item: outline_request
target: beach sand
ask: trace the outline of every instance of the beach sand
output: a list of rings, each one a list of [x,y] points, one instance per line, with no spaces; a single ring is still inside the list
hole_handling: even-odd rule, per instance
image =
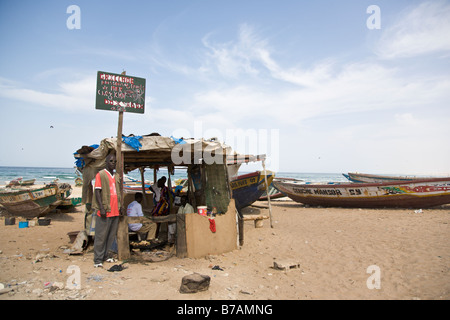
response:
[[[214,300],[288,300],[349,299],[378,300],[421,299],[446,300],[450,299],[450,207],[446,206],[436,209],[424,209],[420,214],[411,209],[369,209],[309,208],[292,201],[272,201],[272,229],[269,220],[264,220],[263,228],[255,228],[253,221],[245,221],[244,245],[238,249],[228,253],[197,259],[181,259],[174,257],[160,262],[128,263],[127,269],[116,273],[107,271],[113,264],[105,263],[105,269],[94,268],[92,248],[82,255],[70,255],[63,253],[64,249],[71,246],[67,232],[82,230],[84,216],[83,207],[79,206],[70,212],[50,213],[47,217],[52,218],[50,226],[37,226],[20,229],[17,225],[5,226],[4,217],[0,217],[0,283],[15,290],[0,295],[0,300],[28,299],[33,300],[85,299]],[[182,278],[194,272],[211,276],[210,289],[194,294],[181,294],[179,290]],[[65,285],[71,274],[69,266],[78,266],[81,274],[80,289],[52,288],[52,284],[59,283]],[[249,206],[247,213],[269,215],[269,209]],[[283,263],[291,268],[287,270],[274,269],[274,262]],[[81,187],[74,187],[73,198],[81,195]],[[373,287],[378,283],[372,280],[379,275],[379,289]],[[257,206],[267,206],[267,202],[257,202]],[[212,266],[219,266],[221,270],[213,270]]]

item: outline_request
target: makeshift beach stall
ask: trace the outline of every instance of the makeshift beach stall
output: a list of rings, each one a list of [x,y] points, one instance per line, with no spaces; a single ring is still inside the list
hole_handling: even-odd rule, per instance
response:
[[[142,204],[145,213],[150,212],[153,206],[152,196],[145,187],[144,170],[152,169],[155,183],[159,168],[167,168],[169,174],[167,178],[169,188],[171,184],[171,177],[176,170],[185,170],[188,177],[188,186],[186,194],[188,201],[195,209],[195,213],[177,214],[178,206],[171,204],[170,215],[151,218],[155,223],[176,223],[176,256],[181,257],[197,258],[212,254],[219,254],[231,251],[237,248],[238,239],[237,222],[237,215],[234,200],[231,195],[228,179],[226,155],[232,153],[231,148],[217,141],[198,139],[179,140],[152,134],[147,136],[128,136],[134,139],[123,139],[121,146],[124,174],[139,168],[142,177],[144,200]],[[83,178],[82,201],[86,206],[86,218],[92,217],[91,208],[93,193],[92,181],[95,177],[96,173],[105,167],[105,159],[108,154],[116,151],[117,138],[108,138],[101,141],[96,149],[84,146],[75,153],[75,157],[79,163],[83,163],[83,167],[78,169],[82,172]],[[119,255],[121,250],[129,251],[128,236],[128,228],[121,228],[119,223],[118,239]],[[123,206],[125,210],[128,204],[134,200],[134,193],[126,192],[123,199]],[[207,215],[202,215],[197,212],[198,207],[207,207]],[[122,225],[128,225],[126,216],[121,216]]]

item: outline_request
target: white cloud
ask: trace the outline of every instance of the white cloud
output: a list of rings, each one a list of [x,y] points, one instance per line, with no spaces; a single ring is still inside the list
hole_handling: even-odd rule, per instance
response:
[[[395,114],[395,120],[398,125],[405,126],[413,126],[418,124],[419,123],[417,119],[410,113],[405,113],[401,114]]]
[[[381,58],[388,59],[411,57],[434,53],[448,53],[450,50],[450,3],[443,1],[427,1],[405,12],[397,18],[398,22],[385,28],[382,26],[383,33],[375,51]]]
[[[224,116],[236,119],[250,119],[260,116],[270,117],[270,121],[279,125],[288,124],[294,124],[306,119],[325,116],[355,113],[362,113],[370,111],[405,110],[425,105],[438,106],[445,103],[450,97],[450,82],[442,77],[424,77],[418,80],[405,79],[399,70],[389,68],[373,63],[354,63],[343,65],[340,71],[333,75],[324,76],[323,81],[316,81],[316,75],[312,72],[308,81],[308,76],[301,75],[302,83],[310,82],[314,84],[308,87],[280,86],[274,82],[273,90],[268,90],[265,86],[235,84],[226,88],[207,90],[201,92],[196,95],[194,105],[203,112],[213,111],[222,112]],[[291,73],[294,81],[295,83],[295,73]]]
[[[333,57],[319,62],[308,68],[297,66],[284,67],[277,61],[268,41],[261,37],[250,25],[242,25],[237,40],[220,43],[212,41],[212,33],[202,40],[207,51],[202,70],[209,72],[219,86],[204,89],[196,93],[192,105],[193,112],[199,114],[220,113],[225,117],[247,121],[252,118],[265,116],[280,127],[286,124],[297,124],[303,120],[316,117],[397,109],[401,112],[420,106],[442,106],[450,97],[450,82],[446,75],[416,75],[412,77],[405,74],[401,68],[383,65],[383,61],[364,60],[338,63]],[[424,12],[420,5],[418,11]]]
[[[266,43],[265,41],[258,38],[251,27],[245,24],[240,27],[238,41],[216,44],[218,43],[212,43],[210,39],[212,35],[211,33],[205,36],[202,40],[203,45],[209,50],[206,61],[200,69],[204,72],[209,72],[217,70],[221,75],[229,77],[236,77],[243,74],[258,75],[258,69],[254,64],[260,60],[261,54],[264,54]]]
[[[305,70],[299,67],[294,67],[287,69],[283,69],[272,56],[273,54],[268,41],[259,36],[252,26],[245,24],[240,26],[237,42],[230,41],[223,43],[215,43],[210,39],[213,34],[209,34],[204,37],[202,42],[208,50],[205,61],[199,70],[212,73],[217,70],[221,76],[235,78],[244,75],[263,78],[268,73],[272,79],[280,80],[297,85],[306,86],[311,86],[315,85],[319,82],[327,79],[330,75],[333,64],[331,59],[321,62],[309,69]]]
[[[82,110],[84,111],[92,109],[95,102],[95,97],[96,77],[95,76],[87,76],[80,79],[78,78],[69,81],[61,82],[58,86],[56,92],[52,93],[38,90],[25,88],[22,84],[10,81],[6,79],[0,79],[0,96],[11,99],[21,101],[32,104],[35,104],[49,108],[55,108],[73,111]]]

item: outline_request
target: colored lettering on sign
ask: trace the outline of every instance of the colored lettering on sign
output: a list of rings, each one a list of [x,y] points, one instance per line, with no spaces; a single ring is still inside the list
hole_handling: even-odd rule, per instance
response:
[[[119,111],[138,113],[144,113],[145,105],[145,79],[140,78],[103,72],[99,71],[97,75],[96,109]]]

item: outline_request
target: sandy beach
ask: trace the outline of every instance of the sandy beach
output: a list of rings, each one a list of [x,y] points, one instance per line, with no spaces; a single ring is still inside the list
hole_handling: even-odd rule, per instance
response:
[[[0,220],[0,283],[13,290],[0,295],[0,300],[72,300],[113,299],[134,300],[138,299],[161,300],[344,300],[352,299],[375,300],[448,300],[450,296],[450,206],[416,212],[412,209],[366,209],[310,208],[289,200],[272,202],[272,229],[269,220],[264,220],[264,226],[256,229],[253,221],[245,221],[244,244],[238,249],[228,253],[197,259],[180,259],[175,256],[160,262],[129,262],[126,269],[119,272],[108,272],[109,263],[102,269],[94,268],[92,247],[82,255],[68,255],[63,251],[71,246],[67,232],[82,230],[84,217],[83,206],[79,206],[68,212],[50,213],[47,217],[51,218],[51,225],[19,228],[17,219],[15,226],[5,225],[3,215]],[[193,273],[200,273],[211,277],[209,290],[194,294],[184,294],[179,291],[182,277]],[[65,288],[68,279],[72,274],[70,265],[78,267],[81,275],[80,289]],[[269,215],[266,202],[257,202],[258,207],[247,207],[247,213]],[[274,262],[288,265],[288,270],[274,269]],[[71,197],[79,197],[82,189],[75,186]]]

